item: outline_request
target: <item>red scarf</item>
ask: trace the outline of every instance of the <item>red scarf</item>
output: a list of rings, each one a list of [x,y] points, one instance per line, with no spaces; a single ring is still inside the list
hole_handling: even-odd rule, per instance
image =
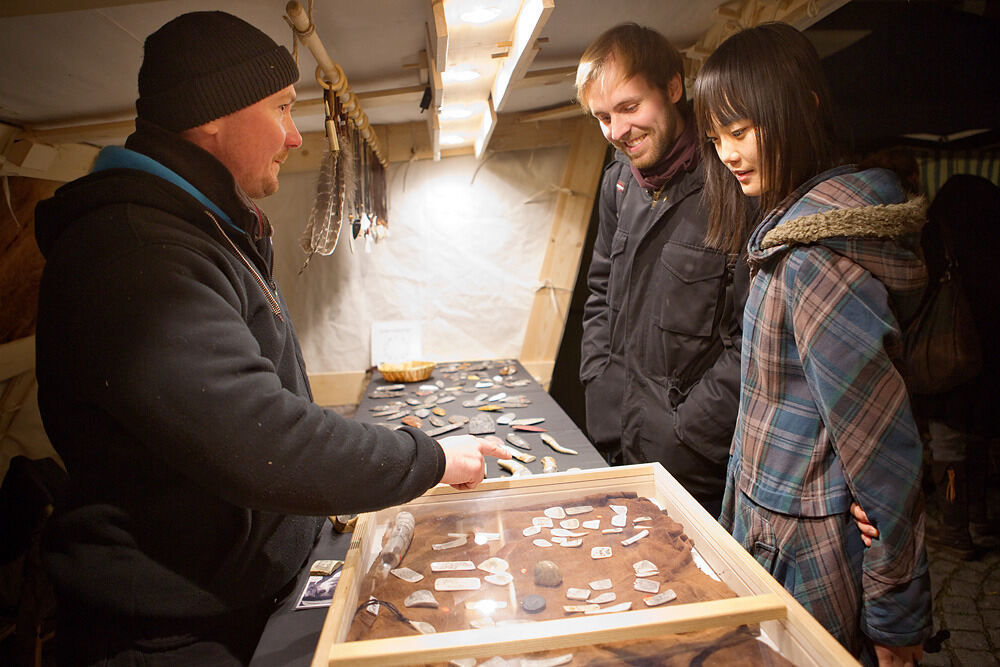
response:
[[[632,173],[638,184],[645,189],[652,191],[657,191],[677,174],[691,170],[696,165],[698,158],[698,144],[696,140],[696,128],[692,114],[688,113],[685,116],[685,128],[667,153],[656,164],[641,171],[630,163]]]

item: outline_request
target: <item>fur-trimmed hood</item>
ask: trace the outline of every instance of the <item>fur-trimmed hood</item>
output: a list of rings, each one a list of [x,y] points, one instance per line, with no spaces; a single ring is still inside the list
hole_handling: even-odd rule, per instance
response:
[[[907,197],[895,173],[884,169],[857,170],[852,166],[843,166],[820,174],[800,187],[760,223],[751,236],[748,246],[748,258],[752,272],[762,265],[778,259],[798,246],[819,244],[855,261],[883,282],[897,303],[899,316],[904,320],[911,309],[918,304],[926,282],[926,269],[919,243],[920,231],[926,221],[927,202],[923,196]]]

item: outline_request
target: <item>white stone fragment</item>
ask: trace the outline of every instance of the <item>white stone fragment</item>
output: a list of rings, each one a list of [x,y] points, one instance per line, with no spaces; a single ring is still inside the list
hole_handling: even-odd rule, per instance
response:
[[[582,527],[591,530],[595,530],[599,529],[600,525],[600,519],[584,521],[581,524]]]
[[[608,592],[601,593],[589,599],[588,601],[594,604],[605,604],[616,600],[616,594],[611,591],[606,591]]]
[[[481,580],[477,577],[457,577],[453,578],[445,577],[435,579],[435,590],[440,591],[460,591],[479,590],[481,586]]]
[[[610,589],[613,585],[611,579],[599,579],[601,580],[596,580],[589,583],[589,587],[594,590],[606,590]]]
[[[471,561],[465,561],[450,561],[432,562],[430,565],[432,572],[465,571],[463,570],[475,570],[476,568],[475,564]]]
[[[568,548],[577,547],[582,546],[582,539],[577,538],[575,539],[563,538],[563,541],[560,546]]]
[[[566,518],[566,514],[564,509],[560,506],[556,506],[545,509],[544,512],[545,516],[557,520]]]
[[[554,546],[551,542],[543,538],[539,538],[532,541],[532,543],[536,546],[544,548]]]
[[[574,530],[580,527],[580,520],[573,518],[568,518],[560,521],[560,527],[564,529],[570,530]]]
[[[622,533],[623,529],[619,527],[615,527],[617,528],[602,529],[602,534],[611,534]]]
[[[566,507],[565,510],[566,514],[571,516],[574,515],[586,513],[593,511],[593,507],[589,505],[581,505],[583,506]]]
[[[571,600],[586,601],[590,597],[591,591],[585,588],[579,588],[571,587],[566,590],[566,597]]]
[[[390,571],[390,573],[399,578],[410,583],[415,583],[423,579],[424,575],[417,572],[409,568],[404,567],[402,568],[397,568]]]
[[[627,523],[627,516],[624,514],[617,514],[611,518],[610,522],[612,526],[617,527],[624,527]]]
[[[522,534],[526,537],[529,537],[538,534],[541,530],[542,527],[538,525],[532,525],[522,530]]]
[[[432,549],[437,550],[443,550],[465,545],[468,540],[468,536],[465,534],[451,534],[450,536],[456,538],[447,542],[436,544],[432,544]]]
[[[636,576],[643,577],[658,574],[658,568],[655,564],[648,560],[642,560],[633,564],[633,568]]]
[[[648,606],[652,607],[672,601],[676,599],[676,593],[671,589],[667,589],[657,594],[644,599],[644,603]]]
[[[648,536],[650,532],[646,529],[644,529],[632,536],[621,541],[622,546],[629,546]]]
[[[627,514],[628,509],[627,506],[623,506],[611,504],[610,503],[609,507],[616,515],[621,514]]]
[[[499,586],[504,586],[510,584],[513,580],[513,576],[508,572],[496,572],[485,576],[484,579],[488,583]]]
[[[591,559],[597,559],[608,558],[612,556],[612,551],[611,547],[605,546],[597,546],[592,548],[591,553]]]
[[[661,584],[655,580],[644,578],[638,578],[634,580],[634,588],[639,591],[649,593],[658,593]]]
[[[532,524],[541,527],[548,528],[552,528],[554,524],[550,517],[533,517],[532,520]]]
[[[563,608],[566,613],[586,613],[595,609],[599,609],[599,606],[595,604],[580,604],[578,605],[564,605]]]
[[[478,564],[478,569],[494,574],[501,572],[507,572],[510,567],[509,563],[504,559],[497,557],[491,557]]]
[[[584,612],[589,615],[596,614],[611,613],[630,610],[632,605],[631,601],[628,601],[607,607],[600,607],[596,610]]]

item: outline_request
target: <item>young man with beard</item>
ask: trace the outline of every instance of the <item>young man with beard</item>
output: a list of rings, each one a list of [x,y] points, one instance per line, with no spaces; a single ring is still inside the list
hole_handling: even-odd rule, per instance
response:
[[[314,403],[297,338],[272,272],[271,226],[252,200],[276,192],[281,162],[303,142],[291,116],[299,70],[287,50],[241,19],[222,12],[196,12],[173,19],[147,38],[139,74],[136,129],[123,146],[103,149],[91,174],[64,186],[36,208],[36,237],[47,260],[40,291],[37,342],[39,403],[47,434],[66,464],[72,489],[47,525],[42,556],[57,593],[60,665],[241,665],[249,661],[265,623],[303,567],[326,516],[369,511],[408,501],[441,481],[461,489],[475,487],[484,477],[484,455],[510,457],[495,443],[466,435],[436,441],[414,427],[393,431],[348,420]]]
[[[726,464],[737,413],[740,361],[741,320],[748,287],[748,268],[743,258],[715,251],[705,245],[707,214],[700,197],[704,180],[695,126],[685,94],[682,56],[659,32],[628,22],[599,35],[580,59],[576,81],[578,100],[586,112],[598,119],[602,132],[616,150],[614,159],[605,169],[600,192],[598,234],[588,275],[589,295],[584,311],[581,374],[586,393],[587,429],[592,441],[610,463],[621,464],[658,461],[714,516],[718,516],[723,492]]]

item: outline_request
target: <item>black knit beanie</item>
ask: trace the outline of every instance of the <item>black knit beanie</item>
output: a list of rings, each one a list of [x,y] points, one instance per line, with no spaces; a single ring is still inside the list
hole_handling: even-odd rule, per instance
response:
[[[297,66],[285,47],[277,45],[269,36],[243,20],[224,12],[207,11],[184,14],[168,22],[145,40],[143,61],[138,76],[139,97],[136,103],[138,117],[175,132],[198,126],[251,105],[296,82],[299,76]]]

